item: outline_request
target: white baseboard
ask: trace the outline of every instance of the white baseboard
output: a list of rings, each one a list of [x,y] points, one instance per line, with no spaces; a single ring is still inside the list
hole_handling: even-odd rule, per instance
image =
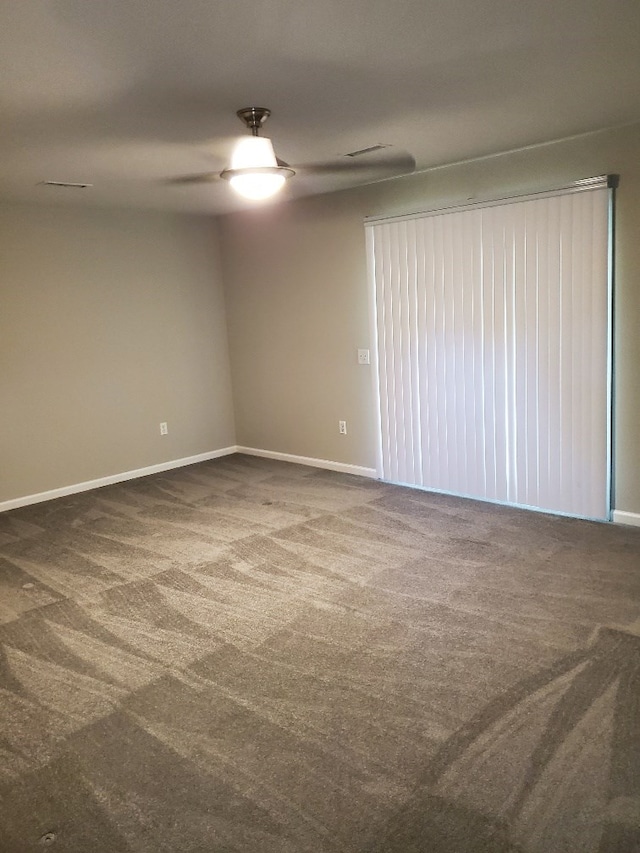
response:
[[[376,478],[377,474],[376,469],[328,460],[301,456],[278,452],[240,446],[237,446],[235,452],[261,457],[319,468],[371,478]]]
[[[618,510],[614,510],[612,514],[613,523],[616,523],[634,526],[640,526],[640,514]]]
[[[0,512],[54,499],[129,480],[197,463],[232,454],[239,450],[235,445],[229,447],[175,460],[165,462],[101,478],[14,499],[0,502]]]

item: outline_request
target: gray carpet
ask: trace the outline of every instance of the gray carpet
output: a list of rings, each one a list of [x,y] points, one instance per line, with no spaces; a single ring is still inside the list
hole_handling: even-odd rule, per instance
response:
[[[0,850],[12,853],[49,849],[57,853],[505,853],[611,853],[640,851],[640,530],[565,519],[399,488],[350,476],[242,456],[234,456],[0,515]]]

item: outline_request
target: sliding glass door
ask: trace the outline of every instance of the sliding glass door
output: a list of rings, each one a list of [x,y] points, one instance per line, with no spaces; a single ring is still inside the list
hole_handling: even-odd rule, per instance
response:
[[[567,190],[477,206],[366,223],[369,260],[374,297],[379,407],[379,472],[385,480],[464,495],[586,517],[608,519],[610,507],[611,438],[610,433],[610,193],[606,179],[595,179]]]

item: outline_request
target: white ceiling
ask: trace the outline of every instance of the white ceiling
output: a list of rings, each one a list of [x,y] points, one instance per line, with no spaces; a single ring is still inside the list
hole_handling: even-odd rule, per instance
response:
[[[0,198],[112,205],[196,212],[222,212],[242,207],[227,183],[175,186],[167,178],[224,169],[231,139],[244,131],[234,112],[244,106],[267,106],[273,111],[266,128],[280,157],[291,164],[336,160],[351,151],[379,143],[392,145],[390,156],[409,151],[420,169],[640,120],[640,0],[400,0],[110,0],[3,0],[0,23]],[[312,180],[301,172],[288,183],[288,196],[327,190],[371,178],[365,170]],[[92,189],[76,190],[36,186],[42,180],[91,182]]]

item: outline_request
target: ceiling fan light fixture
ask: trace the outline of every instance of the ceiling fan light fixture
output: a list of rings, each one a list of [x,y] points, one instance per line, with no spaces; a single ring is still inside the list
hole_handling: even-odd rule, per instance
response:
[[[279,173],[278,167],[272,171],[248,169],[232,175],[228,178],[233,189],[245,198],[252,200],[260,200],[269,198],[281,190],[287,178]]]
[[[271,140],[269,138],[256,136],[250,136],[239,139],[233,151],[231,161],[231,170],[237,170],[251,168],[270,168],[279,166],[277,161]]]
[[[259,128],[269,115],[269,111],[262,108],[247,108],[238,111],[238,115],[247,125],[254,135],[240,139],[233,151],[230,168],[221,172],[221,177],[229,181],[234,190],[244,197],[253,200],[262,200],[272,196],[282,189],[286,180],[295,174],[293,169],[278,164],[271,140],[257,135]]]

